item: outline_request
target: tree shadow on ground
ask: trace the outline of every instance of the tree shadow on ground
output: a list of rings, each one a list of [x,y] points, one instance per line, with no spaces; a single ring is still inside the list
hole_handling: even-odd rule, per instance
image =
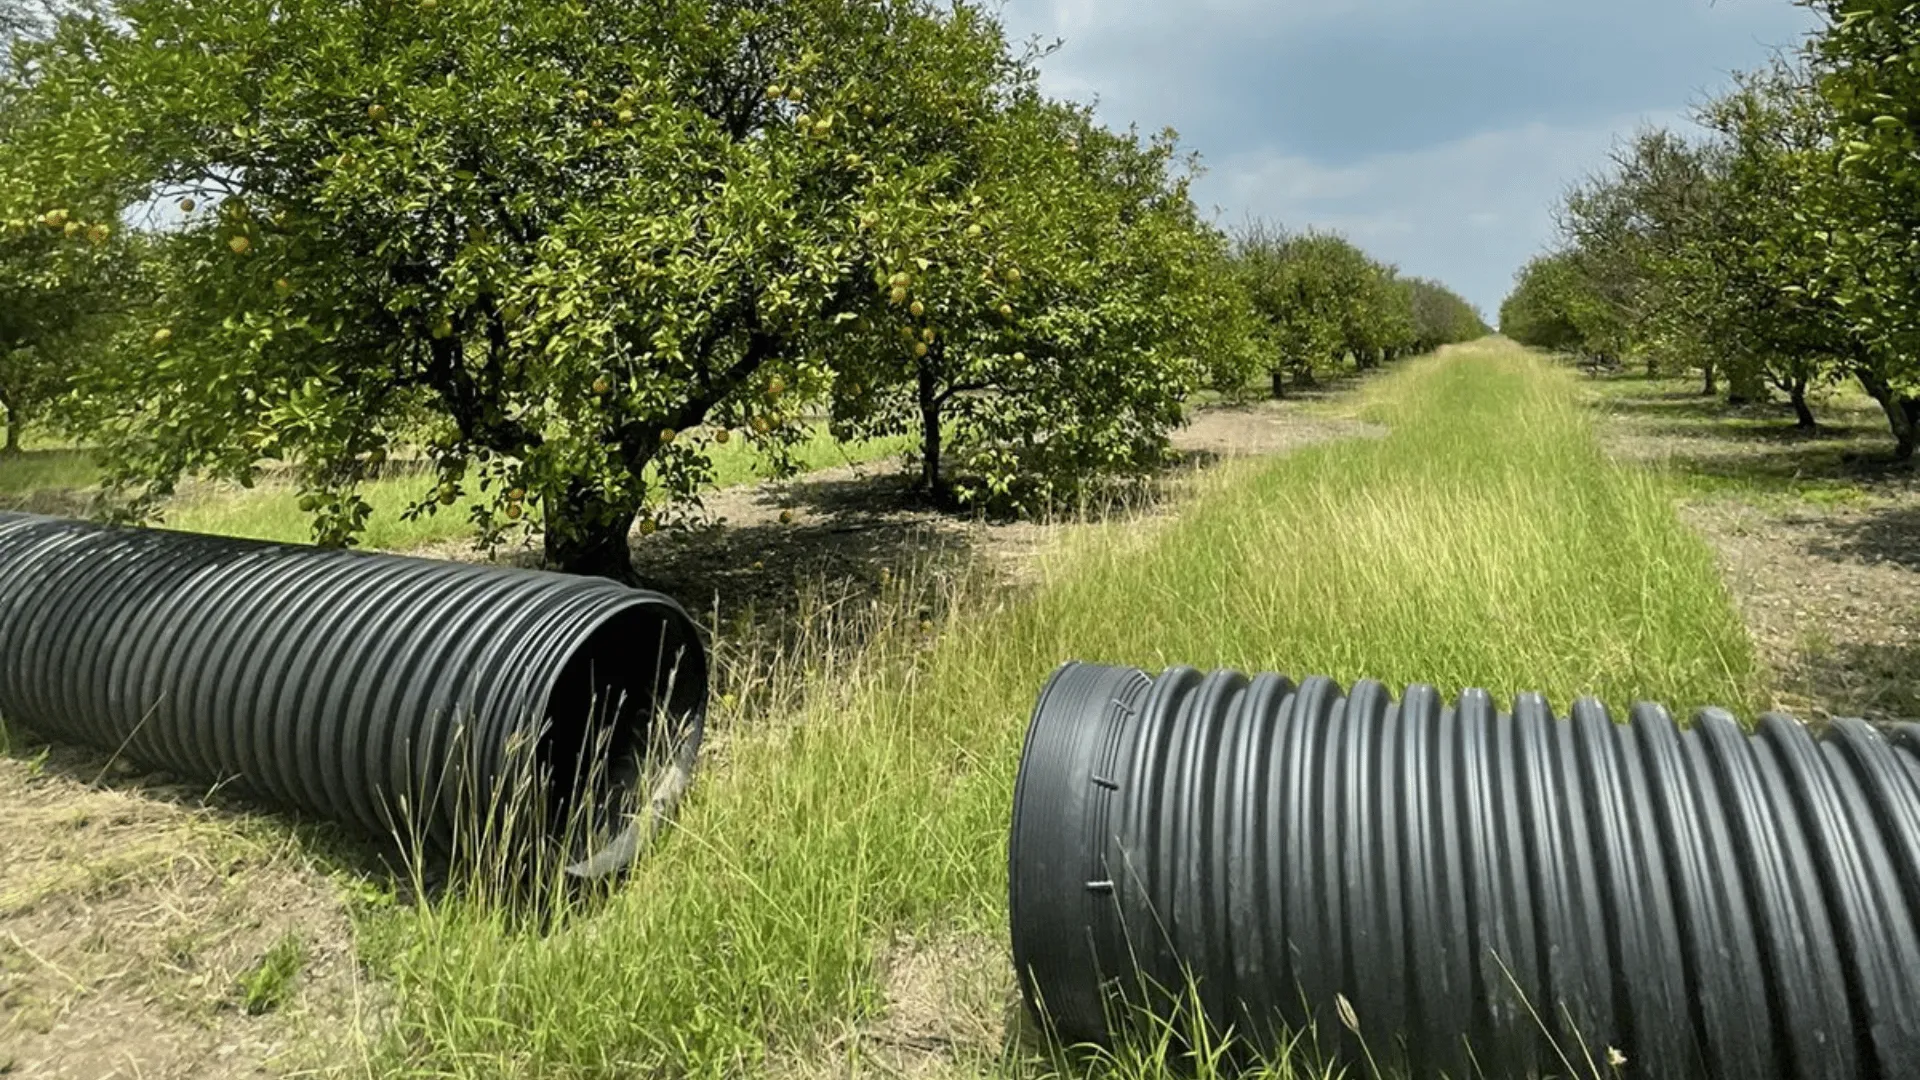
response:
[[[647,586],[672,595],[714,627],[771,640],[790,636],[793,622],[826,597],[837,603],[871,601],[904,581],[928,593],[905,601],[936,613],[948,585],[964,576],[1014,577],[1011,568],[1038,551],[1050,520],[1006,517],[934,507],[910,477],[890,472],[848,476],[837,470],[827,475],[721,493],[709,502],[713,523],[635,539],[635,566]],[[1054,512],[1051,521],[1095,522],[1146,513],[1162,503],[1192,471],[1218,460],[1215,454],[1202,452],[1183,455],[1164,473],[1148,481],[1114,488]]]
[[[1872,563],[1892,563],[1920,574],[1920,506],[1907,505],[1875,509],[1847,519],[1824,523],[1827,537],[1808,545],[1812,553],[1829,558],[1853,558]]]
[[[1814,703],[1828,715],[1858,717],[1879,723],[1920,723],[1920,648],[1910,644],[1851,644],[1799,649],[1782,675],[1784,687]]]
[[[1863,452],[1832,444],[1789,444],[1775,448],[1726,449],[1704,442],[1696,449],[1672,449],[1662,457],[1668,466],[1702,480],[1787,493],[1804,491],[1807,487],[1841,485],[1857,489],[1862,494],[1893,494],[1913,487],[1916,475],[1912,465],[1894,461],[1891,454]]]

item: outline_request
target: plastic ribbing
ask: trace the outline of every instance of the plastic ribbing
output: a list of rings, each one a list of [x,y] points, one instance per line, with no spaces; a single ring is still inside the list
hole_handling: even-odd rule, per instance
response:
[[[1858,720],[1836,721],[1818,737],[1792,719],[1768,715],[1750,735],[1722,710],[1703,710],[1684,731],[1660,705],[1640,704],[1622,724],[1589,699],[1561,719],[1535,694],[1499,714],[1486,692],[1468,691],[1450,706],[1430,687],[1414,686],[1396,703],[1383,687],[1175,669],[1153,679],[1136,670],[1070,664],[1054,675],[1035,707],[1018,780],[1010,848],[1011,943],[1029,1008],[1064,1042],[1109,1045],[1130,1019],[1200,1006],[1211,1024],[1260,1049],[1310,1027],[1322,1048],[1355,1063],[1370,1055],[1418,1077],[1615,1075],[1609,1057],[1624,1056],[1621,1075],[1732,1080],[1920,1077],[1920,726],[1883,733]],[[1340,1022],[1341,997],[1358,1020],[1358,1038]]]
[[[560,827],[575,799],[620,806],[639,779],[639,762],[667,738],[689,766],[701,737],[707,699],[707,657],[696,628],[674,600],[604,580],[150,530],[114,528],[0,512],[0,714],[56,738],[86,743],[156,768],[209,782],[233,781],[265,798],[364,830],[446,844],[485,806],[507,793],[539,790],[544,829]]]

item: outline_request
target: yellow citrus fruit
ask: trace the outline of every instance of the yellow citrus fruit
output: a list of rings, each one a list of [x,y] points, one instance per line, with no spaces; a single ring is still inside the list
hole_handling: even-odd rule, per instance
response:
[[[69,237],[77,235],[82,230],[82,224],[77,221],[68,221],[65,225],[63,229],[64,234]]]
[[[369,119],[378,122],[384,119],[387,115],[387,111],[385,107],[378,103],[369,104],[366,111]]]
[[[293,290],[293,286],[290,280],[284,277],[275,280],[275,287],[277,291],[283,295],[289,294]]]
[[[925,306],[923,302],[915,301],[910,308],[910,312],[915,318],[925,315]]]
[[[730,430],[724,427],[720,427],[715,429],[712,436],[714,443],[721,445],[725,445],[730,442],[731,434]]]
[[[607,379],[603,377],[595,380],[592,385],[592,389],[595,394],[603,396],[610,392],[611,386]]]
[[[966,235],[970,238],[977,239],[982,236],[983,230],[980,225],[975,224],[968,227]]]
[[[798,128],[802,130],[809,129],[812,125],[812,120],[809,114],[803,112],[797,115],[795,119],[795,123]]]
[[[863,104],[861,107],[861,111],[864,117],[871,117],[874,113],[874,107],[870,104]]]
[[[650,536],[657,532],[659,526],[657,521],[650,517],[645,519],[640,523],[639,530],[642,535]]]
[[[156,330],[153,334],[151,339],[154,344],[163,345],[170,341],[172,336],[171,328],[163,327]]]
[[[1014,313],[1013,308],[1007,304],[1002,304],[999,309],[999,313],[1004,317],[1012,317]]]
[[[432,334],[437,339],[446,339],[452,335],[454,329],[450,319],[443,318],[432,327]]]
[[[574,96],[575,101],[579,103],[583,103],[587,101],[589,96],[585,89],[576,89]]]
[[[458,500],[458,489],[452,483],[442,484],[439,490],[439,501],[444,505],[451,505]]]
[[[677,432],[670,428],[664,430],[660,433],[659,440],[662,445],[671,445],[677,437]]]
[[[781,511],[779,520],[782,525],[792,525],[796,517],[791,509]]]
[[[105,243],[111,234],[108,226],[104,224],[95,224],[88,229],[88,239],[96,245]]]
[[[784,94],[784,88],[777,84],[768,87],[765,93],[766,98],[771,101],[781,99]]]
[[[905,302],[908,297],[908,289],[904,286],[895,286],[890,293],[890,301],[895,304],[899,304]]]
[[[1006,277],[1009,282],[1017,284],[1021,279],[1022,275],[1020,270],[1016,267],[1010,268],[1006,271]]]
[[[1014,352],[1012,359],[1017,363],[1026,363],[1027,358],[1024,352]]]
[[[901,329],[901,335],[903,339],[909,342],[916,340],[916,336],[913,328],[903,326]]]
[[[48,228],[63,228],[69,221],[69,211],[65,209],[54,209],[46,212],[42,217],[42,221]]]
[[[927,343],[915,343],[913,350],[915,358],[923,358],[928,355],[929,349]]]
[[[592,119],[590,126],[595,129],[602,129],[605,125],[603,119],[596,117]]]
[[[936,336],[934,328],[928,327],[922,331],[922,338],[926,343],[931,344],[935,339]]]
[[[860,155],[856,153],[850,153],[846,155],[845,161],[848,167],[859,167],[862,163],[862,159]]]
[[[183,213],[192,213],[195,209],[197,205],[196,201],[190,197],[180,199],[177,205],[179,210]]]
[[[619,112],[618,117],[619,121],[623,124],[630,124],[634,122],[636,115],[632,109],[624,109]]]
[[[767,392],[770,397],[779,397],[785,392],[786,386],[784,380],[781,376],[775,375],[769,381]]]
[[[237,235],[230,238],[228,245],[231,251],[237,255],[244,255],[251,249],[251,241],[246,235]]]
[[[517,520],[521,518],[523,514],[523,509],[521,505],[514,503],[508,505],[505,510],[506,517],[510,520]]]
[[[523,501],[527,491],[522,487],[514,487],[508,494],[509,499],[515,502]]]
[[[911,275],[903,271],[897,272],[889,279],[889,284],[898,288],[905,288],[911,284]]]
[[[767,434],[771,429],[771,425],[767,418],[760,416],[756,416],[752,422],[752,426],[756,433],[763,434]]]

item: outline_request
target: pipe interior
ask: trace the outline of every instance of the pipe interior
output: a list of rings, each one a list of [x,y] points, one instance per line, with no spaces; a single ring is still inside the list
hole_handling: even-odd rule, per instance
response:
[[[568,829],[576,843],[597,844],[649,795],[639,787],[650,782],[671,759],[696,748],[704,713],[707,679],[705,654],[690,623],[676,611],[656,604],[633,604],[608,617],[580,641],[557,678],[548,698],[542,735],[536,747],[536,760],[547,789],[548,828],[558,836]]]

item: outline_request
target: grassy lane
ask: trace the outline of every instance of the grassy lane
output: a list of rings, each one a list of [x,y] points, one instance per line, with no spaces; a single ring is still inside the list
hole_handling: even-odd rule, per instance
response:
[[[176,499],[165,508],[166,528],[292,543],[312,542],[310,516],[298,509],[299,492],[287,483],[269,483],[252,490],[224,488]],[[368,549],[401,551],[470,534],[469,503],[464,500],[411,520],[402,514],[436,484],[426,475],[390,477],[364,485],[362,494],[373,508],[360,544]],[[801,473],[901,456],[910,449],[911,440],[896,437],[842,445],[820,426],[792,449],[793,460]],[[709,448],[716,489],[751,483],[769,476],[770,460],[742,440]]]
[[[1563,705],[1573,693],[1750,707],[1759,688],[1749,646],[1704,548],[1677,520],[1659,480],[1605,463],[1564,375],[1510,345],[1482,344],[1416,363],[1371,388],[1364,408],[1393,432],[1212,474],[1178,520],[1153,530],[1122,524],[1080,530],[1049,563],[1046,586],[1018,602],[967,595],[931,650],[901,632],[854,657],[788,670],[800,691],[786,710],[724,708],[725,748],[676,835],[613,901],[546,934],[526,933],[485,903],[453,902],[373,919],[368,946],[395,979],[397,1022],[374,1067],[434,1076],[743,1075],[811,1058],[882,1005],[878,959],[900,939],[997,941],[1004,936],[1005,828],[1025,715],[1049,670],[1068,657],[1159,666],[1183,663],[1489,687],[1501,694],[1541,688]],[[980,1068],[994,1069],[993,1047],[981,1047]]]

